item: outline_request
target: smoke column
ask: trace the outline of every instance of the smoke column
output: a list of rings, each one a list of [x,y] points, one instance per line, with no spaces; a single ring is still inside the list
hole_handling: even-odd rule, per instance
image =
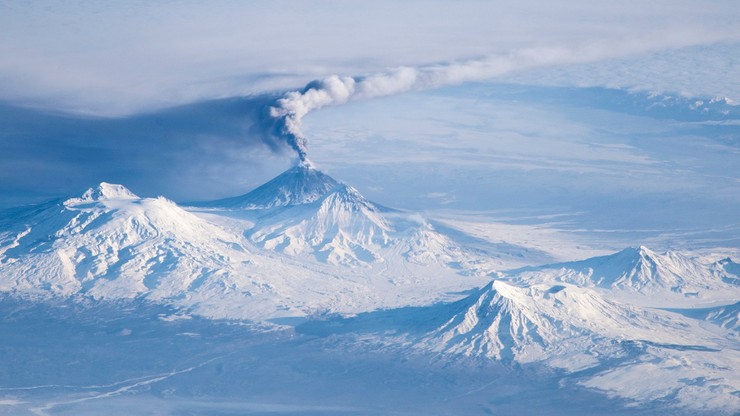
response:
[[[276,127],[275,134],[296,152],[300,164],[311,164],[307,157],[307,141],[301,130],[302,118],[310,112],[329,105],[340,105],[351,101],[391,95],[425,89],[496,77],[509,72],[550,64],[559,64],[584,62],[604,57],[607,53],[611,57],[627,52],[633,52],[630,47],[616,53],[612,45],[593,45],[578,49],[548,48],[526,49],[507,54],[489,57],[484,59],[419,67],[401,67],[391,70],[362,77],[345,77],[334,75],[307,84],[302,90],[289,92],[279,99],[270,108],[270,115],[273,119]]]

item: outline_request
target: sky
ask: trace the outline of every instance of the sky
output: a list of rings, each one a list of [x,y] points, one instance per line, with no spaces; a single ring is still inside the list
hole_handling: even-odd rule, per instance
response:
[[[400,208],[591,213],[580,225],[637,228],[660,220],[666,223],[680,219],[685,228],[731,224],[733,209],[738,208],[737,115],[688,117],[685,109],[674,117],[617,104],[637,97],[649,104],[654,93],[680,97],[689,104],[723,96],[740,103],[740,5],[735,1],[578,2],[574,1],[406,1],[177,1],[89,2],[91,1],[0,1],[0,127],[0,208],[77,194],[101,181],[121,183],[143,196],[164,195],[177,201],[212,199],[242,194],[289,167],[297,159],[289,138],[275,128],[288,125],[295,139],[305,139],[309,159],[379,202]],[[688,188],[706,195],[704,207],[685,195]],[[653,208],[640,210],[641,220],[631,219],[636,202]],[[676,208],[668,216],[661,210],[667,203]]]
[[[358,76],[400,66],[419,66],[465,61],[528,50],[565,56],[564,61],[574,60],[568,54],[579,54],[583,60],[600,60],[646,52],[658,52],[687,46],[740,41],[740,6],[734,1],[618,1],[517,1],[373,1],[152,1],[102,2],[73,0],[65,1],[0,1],[0,92],[5,102],[97,115],[126,115],[195,101],[294,88],[332,74]],[[555,56],[548,63],[557,63]]]
[[[614,248],[646,243],[652,237],[651,247],[677,246],[677,241],[691,245],[739,243],[740,215],[740,107],[724,104],[708,111],[688,109],[695,101],[678,96],[654,96],[650,93],[637,94],[618,89],[528,86],[519,84],[475,83],[406,94],[326,108],[307,116],[304,125],[315,162],[326,171],[358,187],[369,198],[389,205],[437,215],[467,213],[468,219],[545,224],[567,230],[582,230],[620,243]],[[675,108],[656,105],[674,101]]]

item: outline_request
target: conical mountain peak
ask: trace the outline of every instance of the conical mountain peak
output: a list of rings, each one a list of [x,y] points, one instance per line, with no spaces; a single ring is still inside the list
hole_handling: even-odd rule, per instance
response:
[[[619,257],[639,259],[643,259],[655,257],[658,255],[654,251],[643,245],[635,247],[629,247],[622,250],[611,256],[614,257]]]
[[[419,343],[435,350],[474,356],[482,356],[525,363],[550,360],[558,367],[577,369],[595,365],[603,354],[613,347],[602,343],[602,339],[648,339],[655,342],[684,345],[696,342],[691,333],[681,329],[691,327],[685,320],[660,311],[648,310],[607,299],[595,291],[570,285],[539,284],[527,286],[518,286],[504,281],[494,281],[467,297],[450,306],[435,308],[430,316],[443,316],[444,322],[421,339]],[[630,326],[631,332],[625,335],[625,326]]]
[[[193,204],[197,206],[254,210],[275,208],[287,206],[308,204],[317,201],[338,187],[340,183],[331,177],[318,170],[309,163],[302,163],[285,171],[276,177],[246,194],[240,196],[207,202]]]
[[[379,210],[376,206],[365,198],[362,194],[353,187],[345,184],[340,183],[326,195],[326,199],[330,199],[335,203],[340,203],[359,208],[361,207],[374,212]]]
[[[128,200],[140,199],[139,197],[124,186],[119,184],[113,184],[105,182],[101,182],[98,186],[90,188],[83,193],[81,197],[68,200],[68,202],[78,203],[85,202],[91,202],[121,199]]]

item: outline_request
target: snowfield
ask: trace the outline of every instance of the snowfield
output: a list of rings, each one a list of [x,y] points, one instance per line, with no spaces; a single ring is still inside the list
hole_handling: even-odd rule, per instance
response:
[[[518,268],[500,248],[509,247],[519,263],[529,261],[521,253],[541,256],[541,252],[523,250],[516,244],[486,245],[449,222],[438,231],[433,220],[379,206],[367,200],[356,189],[333,179],[307,163],[295,167],[244,196],[181,207],[165,198],[140,198],[121,185],[103,183],[78,197],[10,211],[3,217],[0,252],[0,288],[5,294],[3,302],[11,309],[28,302],[81,304],[83,310],[101,308],[110,313],[118,307],[136,311],[156,304],[168,309],[161,322],[208,318],[242,323],[255,340],[283,333],[312,340],[322,355],[342,346],[361,354],[377,351],[411,357],[432,357],[454,367],[476,362],[520,372],[523,381],[530,370],[569,389],[589,389],[638,408],[670,408],[677,412],[731,413],[740,408],[740,354],[737,300],[740,296],[740,266],[731,258],[711,254],[669,251],[661,255],[643,246],[584,260]],[[26,402],[17,382],[0,389],[1,409],[25,409],[38,414],[55,414],[58,406],[117,396],[212,365],[206,357],[202,363],[126,384],[110,384],[106,394],[38,405]],[[179,336],[201,338],[199,331],[183,331]],[[136,333],[121,327],[119,336]]]

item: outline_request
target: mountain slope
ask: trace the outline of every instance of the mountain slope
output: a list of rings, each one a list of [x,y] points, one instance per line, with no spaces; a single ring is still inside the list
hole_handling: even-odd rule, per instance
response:
[[[162,198],[139,198],[122,186],[103,183],[77,197],[15,212],[6,220],[0,243],[0,291],[42,298],[53,296],[82,296],[97,299],[143,299],[170,304],[208,317],[262,320],[278,316],[301,316],[316,310],[341,308],[358,304],[349,299],[354,296],[371,301],[366,289],[351,280],[340,281],[321,272],[252,252],[248,241]]]
[[[737,336],[740,336],[740,301],[733,304],[711,309],[704,317],[707,320],[713,322],[723,328],[738,332]]]
[[[659,254],[641,245],[637,248],[628,248],[611,255],[596,257],[580,261],[526,268],[509,272],[514,280],[525,282],[563,282],[585,287],[593,287],[630,297],[636,296],[656,306],[676,306],[688,303],[699,303],[723,302],[740,296],[740,278],[731,272],[733,263],[728,259],[718,262],[707,262],[695,256],[690,256],[674,251]]]
[[[298,205],[292,205],[268,212],[258,218],[255,227],[247,232],[250,239],[264,248],[292,255],[308,253],[323,262],[333,264],[355,265],[378,262],[381,258],[378,250],[388,244],[391,227],[376,206],[364,198],[353,188],[346,185],[339,185],[314,202]]]
[[[521,287],[498,279],[455,303],[442,303],[424,307],[370,312],[353,317],[308,322],[298,327],[299,332],[318,336],[338,335],[334,342],[343,345],[353,342],[363,346],[371,343],[403,351],[404,356],[433,354],[436,360],[459,363],[462,356],[482,365],[492,361],[502,363],[513,369],[526,368],[539,375],[556,374],[561,384],[585,386],[644,405],[661,401],[672,407],[690,409],[703,408],[713,414],[726,414],[728,409],[736,409],[740,402],[736,392],[740,389],[740,351],[737,347],[737,337],[709,323],[673,312],[633,305],[613,300],[600,291],[564,284],[535,284]]]
[[[0,262],[2,269],[2,290],[47,289],[53,293],[66,296],[79,292],[98,298],[134,297],[145,292],[150,298],[173,297],[203,284],[236,285],[233,281],[210,279],[229,267],[229,254],[246,251],[239,243],[239,238],[177,207],[174,203],[163,198],[141,199],[122,186],[103,183],[98,187],[89,189],[81,197],[48,204],[28,217],[18,217],[24,224],[24,230],[15,234],[14,242],[0,250]]]
[[[281,238],[294,244],[321,238],[323,250],[310,254],[325,255],[328,262],[369,261],[376,259],[361,246],[380,247],[386,240],[389,227],[376,208],[349,187],[341,186],[315,203],[258,211],[264,215],[269,212],[282,227],[260,242],[271,250],[262,250],[241,234],[244,230],[223,226],[213,219],[215,214],[196,215],[163,198],[140,198],[121,186],[104,183],[85,192],[82,196],[4,212],[0,220],[0,291],[41,298],[82,296],[97,299],[143,299],[170,304],[210,317],[261,320],[287,316],[303,316],[323,311],[350,312],[436,300],[448,290],[459,290],[466,282],[441,276],[421,279],[417,274],[398,276],[393,272],[375,278],[373,274],[312,263],[273,253],[285,249],[268,246]],[[415,283],[397,286],[398,279]],[[384,291],[378,291],[374,283],[384,284]],[[293,217],[299,212],[311,214],[306,217]],[[395,283],[388,283],[389,276],[393,276]]]
[[[355,188],[337,181],[306,163],[290,169],[244,196],[196,204],[210,209],[209,213],[225,210],[225,215],[233,215],[233,210],[239,211],[253,222],[243,233],[260,248],[327,264],[351,267],[368,267],[399,258],[416,265],[441,265],[450,269],[457,269],[468,260],[464,250],[426,223],[408,219],[404,214],[383,208],[364,198]]]
[[[446,322],[423,337],[422,343],[435,350],[451,353],[516,361],[520,363],[547,361],[549,365],[574,370],[596,365],[602,356],[618,356],[629,341],[676,345],[713,345],[712,341],[697,336],[701,331],[698,324],[677,314],[645,309],[608,300],[593,291],[568,285],[539,285],[520,287],[500,281],[495,281],[458,303]]]
[[[200,207],[253,210],[263,210],[288,206],[307,204],[317,201],[339,186],[339,182],[308,164],[301,164],[291,168],[264,184],[244,195],[219,200],[193,203],[188,205]]]

